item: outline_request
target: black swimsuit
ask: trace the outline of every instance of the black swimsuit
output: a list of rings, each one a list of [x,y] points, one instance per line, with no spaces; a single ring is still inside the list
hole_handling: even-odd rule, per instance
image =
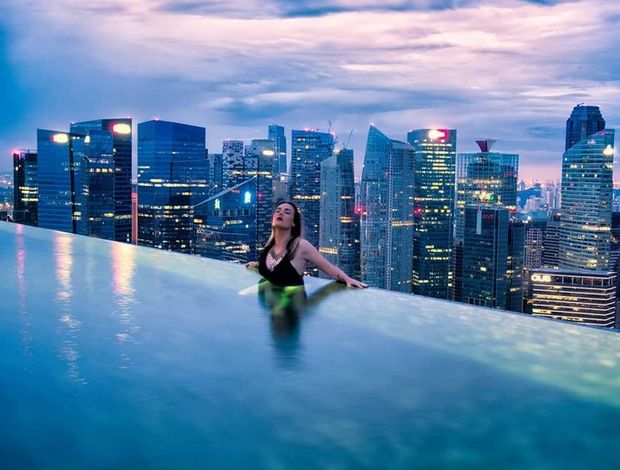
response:
[[[287,252],[284,257],[275,267],[272,271],[267,268],[266,261],[267,255],[269,250],[265,249],[261,254],[259,261],[259,273],[267,280],[274,285],[283,287],[288,286],[295,286],[304,285],[303,277],[302,277],[291,263],[290,258],[290,252],[287,248]]]

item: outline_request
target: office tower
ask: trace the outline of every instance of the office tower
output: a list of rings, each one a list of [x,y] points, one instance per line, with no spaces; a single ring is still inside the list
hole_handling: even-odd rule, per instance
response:
[[[506,304],[507,282],[506,278],[508,249],[508,231],[509,213],[507,209],[495,206],[471,206],[465,208],[463,251],[463,261],[462,302],[496,308],[504,308]]]
[[[257,218],[256,227],[256,242],[257,250],[263,249],[271,234],[271,218],[273,207],[273,193],[274,163],[276,160],[276,149],[273,141],[268,139],[254,139],[246,149],[245,160],[246,158],[246,170],[249,177],[256,177],[256,214]]]
[[[208,197],[212,196],[220,192],[224,189],[223,178],[223,154],[220,153],[216,154],[207,152],[208,168],[208,176],[209,186]]]
[[[552,267],[559,267],[559,235],[562,213],[558,210],[552,211],[546,223],[543,236],[543,253],[542,266],[551,268]]]
[[[222,175],[223,189],[235,186],[249,178],[245,169],[244,146],[243,141],[237,140],[226,140],[223,142],[222,155]]]
[[[279,201],[291,199],[290,194],[290,175],[285,173],[281,173],[278,178],[274,178],[273,183],[273,200],[274,204]]]
[[[275,160],[276,168],[274,168],[274,176],[278,177],[282,174],[287,173],[287,149],[286,138],[284,130],[284,127],[274,124],[268,126],[268,138],[274,142],[275,146]]]
[[[613,192],[613,180],[614,130],[603,130],[590,135],[572,145],[564,154],[562,170],[562,216],[559,235],[559,263],[562,268],[580,268],[596,270],[608,270],[610,242],[611,216],[611,204]]]
[[[76,209],[74,213],[76,225],[76,233],[83,235],[114,240],[116,223],[115,214],[115,180],[114,139],[112,133],[106,130],[89,130],[83,139],[76,141],[74,145],[74,174]]]
[[[334,138],[332,134],[319,132],[314,130],[292,130],[292,155],[290,191],[292,200],[297,204],[301,212],[304,228],[304,237],[316,248],[319,244],[320,216],[320,199],[321,195],[320,178],[320,165],[322,161],[332,156],[334,148]],[[318,274],[317,269],[310,269],[312,274]]]
[[[71,123],[70,132],[86,137],[90,132],[98,132],[96,139],[94,137],[89,156],[89,162],[95,165],[105,165],[100,160],[111,160],[113,172],[113,195],[112,220],[113,224],[111,240],[126,242],[131,242],[132,220],[132,205],[131,201],[132,189],[132,118],[119,118],[117,119],[104,119]],[[111,139],[113,152],[111,156],[107,154],[100,156],[93,153],[96,146],[94,140],[100,141],[106,138],[106,134]],[[109,145],[101,145],[102,151],[107,152]],[[108,234],[103,238],[109,238]],[[92,229],[96,232],[99,229]]]
[[[463,228],[464,208],[469,205],[495,205],[507,208],[512,211],[516,210],[517,198],[517,181],[519,158],[518,154],[499,153],[490,151],[495,141],[491,140],[476,141],[480,148],[479,153],[459,154],[457,160],[457,183],[456,238],[461,241],[463,237]]]
[[[194,249],[194,253],[206,257],[242,263],[257,260],[256,236],[257,208],[256,200],[257,177],[255,176],[231,188],[228,188],[198,204],[194,207],[196,228]]]
[[[37,176],[37,152],[28,150],[21,150],[13,153],[13,181],[14,191],[13,218],[14,222],[33,226],[37,226],[38,187]]]
[[[460,302],[462,302],[463,276],[463,256],[464,248],[462,240],[456,240],[456,241],[453,247],[452,261],[453,279],[453,285],[450,300]]]
[[[138,124],[138,244],[173,251],[191,253],[194,238],[193,231],[194,205],[207,199],[208,166],[205,154],[206,128],[166,121],[154,120]]]
[[[370,286],[410,293],[411,289],[413,226],[414,151],[412,145],[391,139],[371,125],[369,129],[360,191],[361,263],[362,280]]]
[[[581,104],[574,107],[566,124],[566,135],[565,150],[567,150],[580,141],[591,135],[599,132],[605,130],[605,122],[598,106],[585,106]]]
[[[333,264],[339,267],[346,273],[356,279],[360,279],[360,237],[359,214],[356,213],[355,200],[354,171],[354,161],[353,150],[343,149],[335,151],[334,156],[328,158],[321,163],[321,218],[319,251]]]
[[[587,325],[594,325],[608,327],[613,327],[615,323],[617,273],[613,272],[576,269],[543,269],[530,271],[530,281],[533,287],[532,313],[536,315],[577,322]]]
[[[415,173],[413,266],[412,287],[415,294],[447,299],[452,289],[453,276],[452,269],[453,212],[455,197],[456,129],[420,129],[410,131],[407,136],[408,143],[415,149]]]
[[[525,231],[524,264],[524,268],[529,269],[539,268],[543,266],[543,251],[544,235],[547,224],[547,219],[539,220],[535,219],[531,219],[526,222]]]
[[[524,286],[524,250],[526,226],[524,222],[513,217],[509,222],[508,227],[508,248],[506,266],[506,277],[507,283],[506,302],[505,309],[510,311],[523,312]]]
[[[615,268],[620,257],[620,212],[612,212],[611,232],[610,249],[609,266],[608,270],[613,271],[617,270]]]
[[[69,133],[49,130],[37,129],[37,155],[38,203],[38,227],[47,228],[72,233],[76,233],[76,225],[75,212],[77,208],[75,194],[74,149],[75,144],[84,138],[79,135],[74,135]]]

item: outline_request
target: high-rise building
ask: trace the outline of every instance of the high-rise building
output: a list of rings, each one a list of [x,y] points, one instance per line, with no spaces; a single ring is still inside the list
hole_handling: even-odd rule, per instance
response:
[[[350,276],[359,279],[361,275],[360,270],[360,236],[359,215],[356,211],[355,202],[354,169],[354,160],[353,151],[348,149],[336,150],[334,156],[328,158],[321,163],[321,224],[319,250],[326,259],[340,268]]]
[[[542,266],[550,268],[559,266],[559,235],[562,215],[560,210],[556,210],[551,212],[545,226],[543,237],[543,245]]]
[[[469,205],[495,205],[506,208],[512,211],[516,210],[517,198],[517,182],[519,158],[518,154],[499,153],[490,151],[492,146],[495,141],[491,140],[476,141],[480,148],[479,153],[459,154],[457,160],[457,198],[456,221],[456,238],[461,241],[463,237],[463,228],[464,208]]]
[[[467,206],[465,210],[464,222],[462,300],[466,303],[502,309],[506,307],[508,283],[507,278],[509,242],[509,210],[496,206]]]
[[[191,253],[194,239],[194,213],[193,206],[207,199],[208,164],[205,153],[206,128],[172,122],[154,120],[138,124],[138,244],[173,251]]]
[[[92,143],[85,143],[88,147],[88,161],[96,171],[96,167],[112,169],[112,205],[111,212],[105,212],[107,219],[111,219],[112,227],[104,238],[125,242],[131,242],[132,218],[132,118],[119,118],[117,119],[104,119],[71,123],[70,132],[85,137],[93,132]],[[94,180],[108,179],[108,175],[104,179],[102,173],[94,176]],[[90,233],[101,233],[98,228],[93,228]],[[90,202],[96,206],[103,208],[99,202]],[[105,154],[99,155],[95,153],[98,148]],[[108,198],[99,192],[97,197]],[[111,144],[113,154],[108,153]],[[111,167],[107,162],[111,162]]]
[[[209,197],[214,195],[220,192],[224,189],[223,178],[223,154],[219,153],[220,154],[208,153],[207,151],[207,156],[209,172],[208,174],[209,186],[209,192],[208,190]]]
[[[268,138],[274,142],[275,148],[275,162],[276,168],[274,168],[274,176],[278,177],[282,174],[287,173],[287,146],[285,132],[283,126],[273,124],[268,126]]]
[[[414,236],[413,253],[413,272],[412,281],[413,293],[426,296],[447,299],[452,289],[453,276],[452,268],[453,213],[455,197],[456,129],[420,129],[410,131],[407,136],[407,140],[415,152]]]
[[[249,178],[246,171],[245,164],[244,145],[243,141],[237,140],[226,140],[223,142],[222,155],[222,179],[223,189],[235,186]]]
[[[83,139],[77,140],[74,145],[74,172],[76,209],[74,213],[76,224],[76,233],[83,235],[111,240],[115,240],[115,229],[116,225],[115,212],[115,180],[114,139],[112,133],[106,130],[89,130]]]
[[[581,104],[574,107],[566,124],[566,137],[565,150],[567,150],[580,141],[591,135],[599,132],[605,129],[605,122],[598,106],[585,106]]]
[[[206,257],[242,263],[257,260],[256,234],[257,228],[256,198],[257,177],[255,176],[231,188],[228,188],[198,204],[194,207],[196,228],[194,249],[194,253]]]
[[[274,163],[276,155],[276,149],[273,141],[269,139],[254,139],[246,149],[245,157],[246,161],[246,170],[249,177],[256,177],[256,239],[257,250],[261,250],[266,245],[271,233],[271,215],[273,207],[273,191]]]
[[[37,155],[38,205],[38,226],[71,233],[76,233],[76,218],[75,213],[77,209],[76,200],[74,152],[75,144],[83,139],[83,136],[71,134],[67,132],[37,129]]]
[[[620,257],[620,212],[612,212],[611,235],[610,246],[609,271],[615,271],[616,266]]]
[[[321,193],[320,178],[321,174],[320,167],[322,161],[332,156],[334,148],[334,138],[332,134],[319,132],[314,130],[292,130],[292,154],[290,191],[292,200],[298,205],[303,219],[305,238],[314,246],[319,246],[320,218],[320,201]],[[318,274],[317,269],[310,269],[312,274]]]
[[[617,273],[613,272],[576,269],[537,269],[529,273],[533,291],[532,301],[532,314],[563,320],[567,320],[590,325],[613,327],[615,322]]]
[[[391,139],[374,126],[369,129],[360,191],[361,231],[361,268],[362,278],[369,286],[411,293],[413,222],[414,148],[409,144]]]
[[[609,258],[611,222],[611,205],[613,194],[613,180],[614,130],[603,130],[587,136],[575,143],[564,153],[562,169],[562,216],[559,237],[559,263],[562,268],[580,268],[596,270],[608,270]]]
[[[513,217],[509,222],[508,229],[508,251],[506,271],[507,288],[505,309],[510,311],[523,312],[524,288],[524,249],[526,226],[524,222]]]
[[[21,150],[13,153],[13,179],[14,193],[13,216],[14,222],[33,226],[37,226],[38,187],[37,176],[37,152],[29,150]]]

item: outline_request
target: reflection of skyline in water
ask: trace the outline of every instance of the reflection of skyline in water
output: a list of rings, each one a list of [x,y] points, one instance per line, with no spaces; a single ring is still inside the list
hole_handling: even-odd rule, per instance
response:
[[[54,235],[53,247],[55,263],[55,271],[57,283],[56,300],[60,307],[59,326],[59,330],[62,337],[62,346],[60,352],[60,358],[66,362],[68,369],[68,375],[77,382],[82,383],[86,383],[85,379],[80,376],[78,361],[80,357],[78,349],[77,334],[80,330],[81,324],[73,315],[71,301],[73,294],[73,290],[71,279],[73,267],[72,236],[60,233]]]
[[[32,319],[29,313],[26,300],[27,294],[27,285],[25,273],[26,253],[23,236],[23,226],[18,224],[16,228],[16,269],[18,293],[19,312],[22,324],[21,333],[21,340],[24,355],[28,357],[32,356],[32,335],[31,331],[32,323]]]
[[[113,243],[111,250],[112,272],[112,285],[114,293],[114,297],[115,307],[114,316],[118,317],[120,323],[118,332],[116,334],[116,341],[120,345],[121,368],[126,368],[130,366],[131,360],[122,346],[122,344],[134,341],[134,335],[140,328],[134,322],[131,309],[135,301],[134,296],[133,277],[135,269],[135,255],[134,248],[129,245],[118,243]]]

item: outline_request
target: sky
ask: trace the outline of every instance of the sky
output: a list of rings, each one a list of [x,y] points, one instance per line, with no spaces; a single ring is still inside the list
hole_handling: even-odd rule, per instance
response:
[[[620,2],[616,0],[187,0],[2,0],[0,7],[0,155],[0,171],[11,171],[11,150],[36,147],[36,128],[67,130],[71,121],[130,116],[136,123],[157,118],[207,127],[209,152],[220,152],[223,138],[265,138],[270,122],[285,125],[290,148],[290,129],[303,128],[329,129],[329,121],[343,145],[353,129],[348,147],[354,149],[358,177],[362,167],[368,127],[372,123],[393,139],[406,140],[407,130],[418,128],[457,128],[459,152],[476,151],[475,139],[496,138],[494,150],[520,154],[520,177],[529,180],[559,179],[565,124],[574,104],[599,105],[609,128],[620,129]],[[620,180],[620,165],[616,156],[615,179]]]

